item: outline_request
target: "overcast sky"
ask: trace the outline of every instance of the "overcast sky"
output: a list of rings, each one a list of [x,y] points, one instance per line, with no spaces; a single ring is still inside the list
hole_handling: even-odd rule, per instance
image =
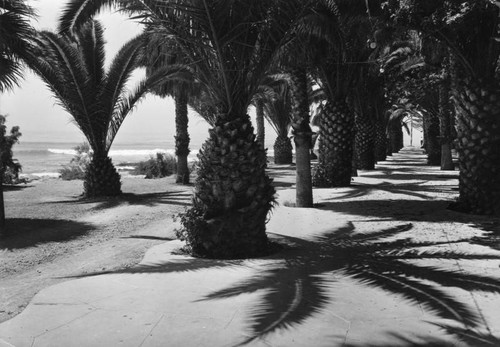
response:
[[[7,122],[7,126],[19,125],[23,135],[21,140],[29,142],[36,141],[82,142],[84,138],[74,124],[71,123],[71,117],[57,104],[46,86],[37,76],[26,70],[25,77],[17,88],[0,96],[0,113],[9,115]],[[172,140],[175,133],[174,118],[174,108],[172,99],[163,99],[149,94],[126,119],[116,138],[115,143],[135,141],[147,142],[149,138],[157,140],[164,137],[168,140]],[[105,25],[106,53],[107,62],[111,59],[123,44],[140,32],[140,25],[115,12],[108,11],[97,17]],[[38,20],[33,23],[36,29],[55,30],[61,7],[65,2],[61,0],[30,0],[29,3],[38,11]],[[191,137],[205,139],[208,135],[207,131],[208,127],[204,121],[197,117],[190,117],[190,127]],[[129,88],[133,87],[132,83]]]

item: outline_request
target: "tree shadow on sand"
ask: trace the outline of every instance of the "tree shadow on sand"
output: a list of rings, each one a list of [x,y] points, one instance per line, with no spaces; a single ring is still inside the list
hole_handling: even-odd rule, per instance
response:
[[[38,245],[50,242],[59,242],[72,240],[84,236],[96,228],[90,224],[66,220],[42,219],[14,218],[6,220],[7,228],[7,237],[0,239],[0,249],[12,250],[38,246]]]
[[[145,193],[141,194],[125,193],[115,197],[100,198],[86,199],[82,198],[71,200],[63,200],[54,202],[54,203],[65,204],[89,204],[96,203],[96,206],[92,209],[99,210],[103,210],[124,205],[129,205],[146,206],[151,207],[162,204],[169,205],[190,206],[191,204],[190,200],[192,196],[190,193],[182,191],[167,191],[169,192]]]
[[[453,251],[446,245],[470,242],[466,239],[449,242],[415,241],[404,234],[412,229],[412,224],[404,224],[369,233],[358,233],[353,223],[349,222],[346,226],[307,240],[283,235],[273,235],[285,247],[282,251],[266,258],[268,262],[260,268],[257,274],[227,288],[210,293],[198,301],[218,300],[237,296],[247,293],[263,292],[260,298],[252,304],[247,313],[248,337],[237,345],[242,346],[273,333],[295,329],[334,302],[335,297],[332,293],[339,278],[349,278],[355,281],[355,285],[381,289],[389,295],[396,295],[403,298],[410,304],[418,304],[439,318],[456,323],[458,327],[452,334],[460,339],[464,333],[473,336],[493,339],[496,337],[480,334],[482,320],[475,310],[450,293],[446,288],[458,288],[468,292],[478,291],[500,294],[500,279],[445,269],[438,266],[443,259],[470,260],[500,259],[500,254],[479,254]],[[141,265],[128,269],[75,276],[84,277],[102,274],[125,273],[163,273],[195,271],[211,268],[222,268],[244,266],[244,260],[227,261],[189,258],[176,261],[147,265]],[[414,260],[425,260],[433,265],[421,265]],[[432,342],[432,336],[423,336],[424,341]],[[406,337],[401,335],[402,343]]]

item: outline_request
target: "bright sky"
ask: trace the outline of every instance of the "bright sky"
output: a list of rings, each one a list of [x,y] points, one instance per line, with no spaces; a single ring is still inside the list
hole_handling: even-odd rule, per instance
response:
[[[9,115],[7,122],[8,127],[18,125],[23,134],[21,141],[31,142],[35,141],[82,142],[85,138],[71,121],[71,117],[58,105],[46,86],[36,75],[26,70],[25,77],[17,88],[0,96],[0,113]],[[116,138],[114,143],[132,142],[140,142],[144,143],[154,140],[158,141],[163,139],[172,141],[175,133],[174,112],[173,100],[148,95],[127,118],[123,124]],[[108,63],[123,44],[140,32],[140,26],[119,13],[106,12],[97,17],[105,25],[106,53]],[[38,21],[33,24],[37,29],[56,30],[60,9],[66,1],[58,0],[30,0],[29,3],[38,10]],[[193,140],[203,141],[208,136],[206,123],[197,116],[191,116],[189,132]],[[128,88],[134,88],[132,83]],[[141,77],[138,73],[136,80]]]

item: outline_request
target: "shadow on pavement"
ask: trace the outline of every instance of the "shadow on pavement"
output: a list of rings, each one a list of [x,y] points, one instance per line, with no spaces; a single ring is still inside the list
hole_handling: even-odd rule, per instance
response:
[[[457,271],[444,269],[438,266],[443,259],[470,260],[500,259],[500,255],[454,252],[446,244],[469,243],[468,239],[446,242],[413,241],[406,232],[414,228],[410,222],[368,233],[358,232],[353,223],[349,222],[344,226],[309,240],[276,234],[272,237],[285,247],[282,251],[265,258],[269,261],[260,268],[255,275],[224,289],[208,293],[198,301],[220,300],[245,294],[258,292],[262,294],[246,313],[248,322],[248,337],[238,345],[244,345],[278,331],[294,329],[323,310],[327,305],[335,303],[335,284],[339,278],[351,278],[358,286],[377,288],[385,291],[387,295],[403,297],[408,304],[419,305],[436,316],[463,327],[452,333],[459,340],[463,332],[471,333],[482,328],[483,321],[476,311],[458,297],[450,293],[446,288],[458,288],[469,292],[479,291],[500,295],[500,279]],[[77,277],[124,273],[135,274],[184,272],[212,269],[236,268],[244,265],[244,260],[225,261],[221,260],[197,259],[187,257],[181,260],[136,266],[131,268],[82,275]],[[421,266],[411,260],[426,260],[436,265]],[[410,340],[405,341],[406,337],[401,336],[401,346],[410,346]],[[433,343],[433,336],[424,337],[424,342]]]

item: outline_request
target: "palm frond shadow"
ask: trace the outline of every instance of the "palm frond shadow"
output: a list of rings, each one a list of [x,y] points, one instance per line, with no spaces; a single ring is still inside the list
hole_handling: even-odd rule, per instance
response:
[[[500,220],[495,221],[487,221],[475,223],[475,227],[476,227],[486,232],[482,236],[474,237],[471,241],[471,243],[478,244],[484,246],[490,247],[491,249],[500,250]]]
[[[96,203],[95,210],[103,210],[124,205],[134,205],[153,206],[163,204],[172,205],[189,206],[191,205],[190,200],[193,194],[181,191],[170,191],[166,192],[160,192],[136,194],[132,193],[124,193],[115,197],[91,199],[86,199],[81,197],[70,200],[64,200],[56,201],[53,203],[64,204],[89,204]]]
[[[387,182],[383,182],[375,185],[371,184],[352,184],[346,192],[338,193],[333,197],[326,200],[336,201],[340,199],[349,199],[367,196],[376,191],[384,191],[396,195],[411,196],[422,199],[429,199],[430,197],[426,193],[437,191],[442,191],[443,186],[425,185],[417,185],[413,184],[409,185],[400,185],[402,184],[395,185]]]
[[[64,278],[84,278],[102,275],[119,274],[144,274],[190,272],[201,271],[205,269],[212,269],[227,268],[240,265],[242,264],[243,260],[217,260],[197,258],[190,258],[188,259],[181,259],[174,261],[160,261],[155,263],[141,264],[121,269],[100,271],[69,276],[65,276]]]
[[[441,338],[430,336],[414,336],[410,337],[397,333],[391,332],[387,334],[394,343],[390,344],[386,342],[382,344],[352,343],[347,343],[342,346],[346,347],[453,347],[457,345]],[[493,347],[500,346],[500,338],[494,336],[488,332],[482,332],[475,329],[466,329],[458,327],[454,327],[449,325],[435,324],[433,323],[449,335],[453,335],[461,342],[468,346],[483,347]]]
[[[323,310],[333,299],[329,291],[339,276],[346,276],[355,280],[359,285],[372,287],[381,289],[392,295],[397,294],[411,304],[419,304],[439,318],[452,320],[462,325],[467,329],[480,326],[480,319],[474,310],[447,292],[446,287],[454,287],[469,291],[481,291],[500,294],[500,280],[479,275],[475,275],[429,266],[420,266],[411,262],[412,259],[500,259],[500,256],[459,253],[438,246],[446,245],[450,242],[416,242],[409,238],[397,237],[412,228],[412,224],[405,224],[367,234],[357,233],[353,224],[349,223],[346,227],[332,231],[314,239],[307,240],[281,235],[277,235],[288,247],[280,254],[282,261],[279,266],[274,263],[254,276],[235,284],[231,287],[208,294],[201,301],[234,297],[245,293],[264,292],[258,302],[253,304],[248,313],[248,337],[237,346],[244,345],[277,331],[293,329]],[[459,240],[454,242],[465,242],[468,240]]]

